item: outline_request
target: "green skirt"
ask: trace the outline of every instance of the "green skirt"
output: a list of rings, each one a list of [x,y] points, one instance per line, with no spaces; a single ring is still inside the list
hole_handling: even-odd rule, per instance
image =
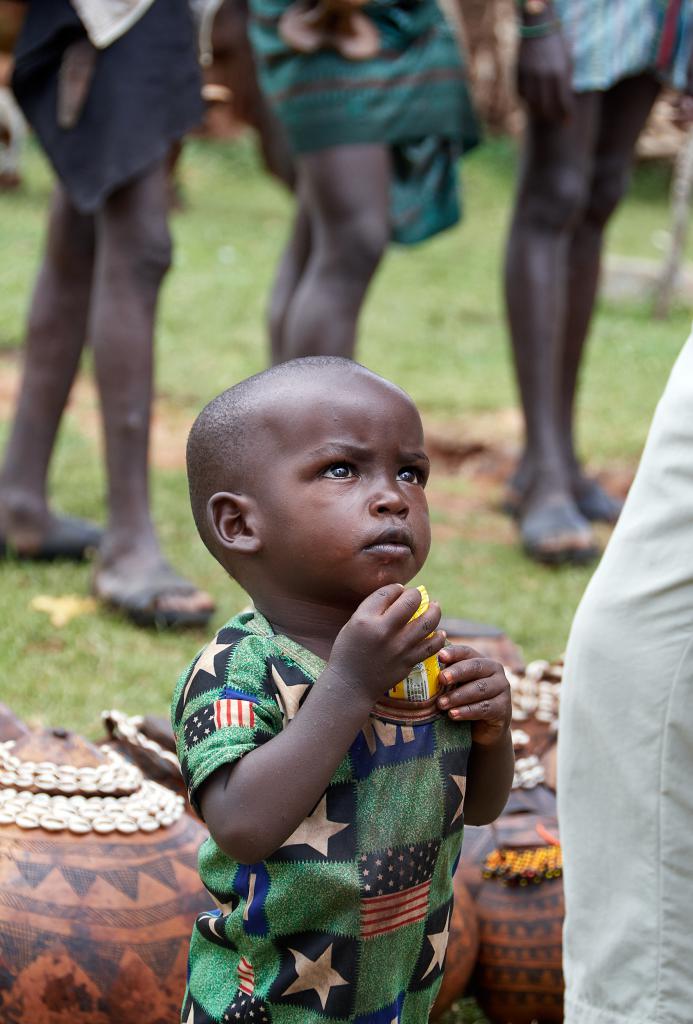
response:
[[[331,49],[308,55],[293,52],[278,34],[278,23],[288,0],[250,0],[251,16],[250,31],[262,87],[284,127],[292,149],[298,156],[342,144],[384,144],[391,148],[393,174],[391,192],[392,239],[405,244],[421,241],[458,222],[460,215],[457,175],[457,158],[479,142],[479,131],[469,92],[463,58],[455,34],[434,0],[374,0],[362,9],[378,28],[382,48],[372,60],[349,61]]]

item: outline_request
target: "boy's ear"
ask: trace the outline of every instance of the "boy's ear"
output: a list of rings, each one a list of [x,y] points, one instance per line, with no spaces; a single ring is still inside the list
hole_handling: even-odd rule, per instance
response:
[[[228,492],[218,492],[211,496],[207,505],[208,526],[214,538],[221,546],[230,551],[241,554],[253,554],[259,551],[262,546],[259,530],[259,520],[254,499],[244,494]]]

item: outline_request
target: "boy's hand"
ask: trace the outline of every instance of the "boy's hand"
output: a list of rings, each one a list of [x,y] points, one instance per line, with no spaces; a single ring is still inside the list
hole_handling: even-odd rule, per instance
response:
[[[405,589],[399,584],[391,584],[380,588],[364,600],[337,636],[327,666],[342,680],[369,699],[371,704],[408,675],[413,666],[442,650],[445,640],[444,632],[436,631],[441,615],[439,604],[431,602],[425,613],[410,622],[420,603],[422,594],[414,588]]]
[[[512,715],[510,686],[501,663],[484,658],[473,648],[461,645],[450,645],[439,652],[439,661],[442,667],[438,682],[447,689],[438,699],[438,708],[448,712],[450,718],[456,721],[468,720],[472,722],[472,741],[481,745],[494,745],[509,729]]]

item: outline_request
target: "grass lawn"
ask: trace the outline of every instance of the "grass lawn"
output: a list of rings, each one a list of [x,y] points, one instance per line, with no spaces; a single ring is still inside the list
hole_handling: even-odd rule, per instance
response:
[[[404,386],[422,407],[429,436],[454,456],[436,461],[430,489],[435,543],[422,577],[448,613],[497,623],[522,645],[528,657],[553,656],[563,650],[572,615],[590,575],[590,569],[548,570],[529,563],[517,549],[512,525],[496,510],[503,475],[519,446],[519,426],[503,319],[499,277],[515,160],[512,144],[495,140],[469,159],[464,172],[467,215],[463,226],[413,251],[392,250],[371,292],[361,327],[360,360]],[[181,173],[188,208],[174,217],[175,265],[165,284],[158,330],[158,400],[153,456],[153,503],[164,545],[174,564],[218,599],[217,627],[245,601],[197,540],[189,513],[183,463],[183,444],[189,423],[206,399],[265,364],[264,306],[273,270],[290,222],[291,201],[258,170],[249,141],[234,144],[190,143],[185,152]],[[0,696],[26,718],[98,734],[99,711],[113,705],[132,713],[165,713],[176,676],[204,641],[204,636],[141,633],[117,617],[99,612],[80,615],[60,629],[31,604],[35,598],[88,593],[90,568],[6,563],[0,593]],[[621,487],[636,464],[654,406],[689,327],[690,314],[679,308],[665,324],[652,322],[645,304],[599,307],[584,376],[579,424],[580,441],[592,467]],[[50,175],[37,149],[28,148],[24,190],[0,197],[3,232],[3,286],[0,296],[0,416],[4,436],[11,411],[24,320],[43,235]],[[97,411],[88,366],[63,427],[51,476],[56,508],[102,520],[104,487]],[[666,170],[656,167],[642,167],[609,235],[609,251],[630,256],[659,257],[653,242],[668,223]],[[467,460],[455,457],[458,443],[481,442],[481,452]],[[470,1009],[463,1016],[469,1024],[480,1018]]]

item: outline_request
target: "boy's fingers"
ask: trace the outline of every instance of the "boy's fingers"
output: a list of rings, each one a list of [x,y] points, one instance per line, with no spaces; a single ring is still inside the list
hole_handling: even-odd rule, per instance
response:
[[[452,717],[473,720],[493,720],[506,717],[506,710],[505,703],[497,697],[492,699],[486,699],[479,701],[450,707],[449,713]]]
[[[499,671],[499,665],[494,661],[487,659],[476,657],[471,659],[456,662],[451,665],[445,665],[441,673],[441,682],[446,685],[461,685],[479,679],[487,678],[497,674],[504,679],[503,671]]]
[[[479,678],[460,686],[448,690],[439,697],[439,707],[457,707],[493,699],[507,693],[507,684],[504,677],[491,676]],[[445,685],[445,680],[441,677],[440,682]]]
[[[396,599],[385,608],[382,613],[388,627],[395,629],[399,628],[408,622],[420,606],[422,597],[421,592],[414,588],[401,589]]]
[[[412,660],[412,666],[433,656],[441,650],[445,642],[445,634],[441,631],[437,631],[428,636],[428,635],[414,647],[410,649],[408,653]]]
[[[424,613],[414,619],[406,621],[402,636],[405,644],[414,643],[418,641],[422,636],[426,637],[437,629],[439,623],[441,618],[441,609],[437,602],[431,602],[429,606]]]
[[[483,658],[478,650],[470,646],[462,644],[450,644],[445,648],[443,660],[449,664],[455,662],[464,661],[473,658]]]
[[[375,616],[382,615],[392,606],[395,601],[403,595],[404,589],[401,584],[394,583],[379,588],[362,601],[360,608],[364,614]]]

